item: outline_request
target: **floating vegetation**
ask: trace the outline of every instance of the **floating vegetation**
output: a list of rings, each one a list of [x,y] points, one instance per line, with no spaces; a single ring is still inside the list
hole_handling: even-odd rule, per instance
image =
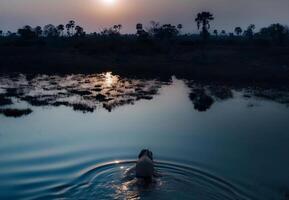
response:
[[[12,100],[6,97],[2,94],[0,94],[0,106],[11,105],[12,104]]]
[[[252,90],[251,93],[256,97],[268,100],[277,102],[282,104],[286,104],[289,105],[289,90],[277,90],[277,91],[273,89],[267,89],[257,88],[259,89]]]
[[[0,114],[2,114],[6,116],[7,117],[16,117],[14,118],[25,116],[23,115],[28,115],[33,112],[32,111],[31,109],[0,109]]]
[[[107,72],[102,74],[93,74],[89,75],[79,74],[60,76],[55,75],[53,76],[44,75],[30,76],[21,75],[7,76],[0,76],[0,106],[13,105],[12,98],[18,100],[26,102],[33,106],[64,106],[71,107],[74,111],[79,111],[84,113],[91,112],[98,108],[103,108],[110,112],[120,106],[131,105],[140,100],[151,100],[159,93],[159,89],[163,86],[172,83],[169,81],[162,81],[154,79],[149,80],[145,79],[131,79],[117,76]],[[204,84],[191,81],[185,81],[188,86],[191,90],[189,96],[196,110],[202,112],[209,110],[215,102],[227,100],[234,97],[233,90],[242,92],[243,98],[259,98],[289,105],[289,94],[288,89],[284,88],[274,89],[259,88],[255,87],[242,89],[231,86],[223,85]]]
[[[221,100],[225,100],[228,99],[233,98],[233,96],[232,89],[226,86],[209,86],[208,89],[209,93],[217,99]]]
[[[85,113],[88,112],[93,112],[94,110],[94,108],[89,106],[85,104],[72,104],[73,110],[77,111],[81,111]]]
[[[28,78],[24,75],[0,77],[0,89],[3,89],[4,93],[0,97],[0,105],[7,105],[12,103],[8,97],[12,97],[28,103],[33,106],[67,106],[76,111],[89,112],[93,112],[98,107],[102,107],[109,111],[111,111],[117,107],[133,103],[140,100],[151,100],[157,94],[160,87],[166,83],[156,80],[150,80],[128,79],[113,75],[110,73],[105,73],[103,74],[97,74],[85,75],[81,74],[61,76],[54,76],[40,75]]]
[[[93,92],[82,90],[77,90],[76,89],[68,91],[73,94],[75,94],[83,96],[91,95],[92,93]]]
[[[106,101],[106,96],[101,94],[97,94],[95,97],[96,100],[101,102]]]
[[[282,104],[289,105],[289,88],[285,87],[274,88],[256,87],[246,87],[245,89],[237,87],[224,85],[212,84],[203,84],[198,82],[190,81],[186,81],[186,83],[191,90],[189,97],[193,103],[195,109],[201,112],[207,111],[217,101],[222,101],[234,98],[233,90],[242,92],[242,97],[247,99],[252,98],[257,98],[269,101],[273,101]],[[254,107],[254,104],[248,104],[248,107]]]
[[[209,96],[206,94],[204,89],[194,89],[190,94],[189,96],[193,103],[195,109],[201,112],[203,112],[207,110],[211,107],[214,102],[213,98],[210,96]]]

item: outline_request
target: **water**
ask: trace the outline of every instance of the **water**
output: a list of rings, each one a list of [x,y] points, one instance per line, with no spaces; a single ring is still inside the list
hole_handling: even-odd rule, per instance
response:
[[[2,76],[0,92],[12,100],[13,104],[0,106],[2,110],[6,108],[31,109],[33,113],[16,118],[0,115],[0,199],[200,199],[205,200],[210,199],[289,199],[289,175],[288,171],[289,161],[289,122],[288,93],[269,89],[249,89],[205,86],[189,81],[173,79],[168,81],[152,80],[138,80],[115,76],[108,73],[103,75],[54,77],[42,76],[30,79],[23,76],[14,78]],[[125,172],[134,165],[137,155],[142,148],[151,148],[156,159],[156,168],[163,176],[155,179],[153,184],[146,186]],[[91,93],[83,93],[83,91],[94,91]],[[213,102],[208,101],[208,97],[212,98]],[[206,102],[206,106],[199,103]],[[97,86],[96,90],[91,90]]]

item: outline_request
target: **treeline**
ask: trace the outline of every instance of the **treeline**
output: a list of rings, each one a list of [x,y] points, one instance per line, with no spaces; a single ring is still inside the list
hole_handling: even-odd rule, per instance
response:
[[[134,39],[142,41],[160,40],[165,41],[197,41],[203,43],[219,43],[217,42],[226,43],[243,43],[266,44],[289,45],[289,27],[278,23],[262,28],[257,32],[254,24],[249,25],[248,27],[244,28],[238,26],[230,32],[226,32],[225,30],[212,30],[210,25],[214,18],[213,14],[209,12],[202,12],[197,14],[195,21],[197,26],[200,31],[200,34],[182,34],[183,24],[174,25],[170,24],[163,24],[153,21],[145,28],[141,23],[136,25],[136,34],[121,34],[122,25],[120,24],[104,29],[100,32],[86,33],[82,27],[72,20],[65,24],[61,24],[56,26],[51,24],[46,25],[43,27],[40,26],[32,27],[28,25],[18,29],[18,31],[13,33],[9,31],[6,33],[0,30],[0,34],[1,40],[23,40],[28,41],[49,39],[50,40],[60,39],[78,40],[87,38],[91,39],[96,38],[113,40],[121,38]]]

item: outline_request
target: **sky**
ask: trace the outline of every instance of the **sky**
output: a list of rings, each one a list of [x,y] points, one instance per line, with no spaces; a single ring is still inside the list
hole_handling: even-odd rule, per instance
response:
[[[0,29],[5,31],[10,30],[15,32],[18,28],[28,24],[32,26],[40,25],[42,26],[50,23],[55,25],[67,23],[68,20],[74,20],[88,32],[100,32],[104,27],[109,27],[115,24],[123,24],[122,33],[135,33],[135,24],[142,23],[146,28],[151,20],[157,21],[161,23],[182,24],[184,27],[183,32],[197,32],[197,27],[194,20],[197,13],[203,11],[208,11],[214,13],[215,19],[211,25],[211,29],[225,30],[231,33],[236,26],[246,27],[250,24],[255,24],[257,28],[263,27],[278,22],[282,24],[289,25],[289,0],[0,0]]]

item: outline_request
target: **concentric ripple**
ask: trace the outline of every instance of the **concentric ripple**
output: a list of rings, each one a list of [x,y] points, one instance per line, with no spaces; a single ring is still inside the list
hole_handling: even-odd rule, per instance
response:
[[[156,163],[156,168],[163,176],[154,179],[153,183],[148,184],[136,179],[133,175],[126,172],[135,165],[135,161],[129,160],[125,160],[123,161],[114,161],[92,166],[82,171],[76,179],[70,183],[57,186],[46,191],[47,195],[35,197],[34,199],[112,199],[190,199],[215,200],[213,199],[232,200],[251,199],[235,185],[227,181],[212,174],[190,166],[174,163],[162,161]]]

